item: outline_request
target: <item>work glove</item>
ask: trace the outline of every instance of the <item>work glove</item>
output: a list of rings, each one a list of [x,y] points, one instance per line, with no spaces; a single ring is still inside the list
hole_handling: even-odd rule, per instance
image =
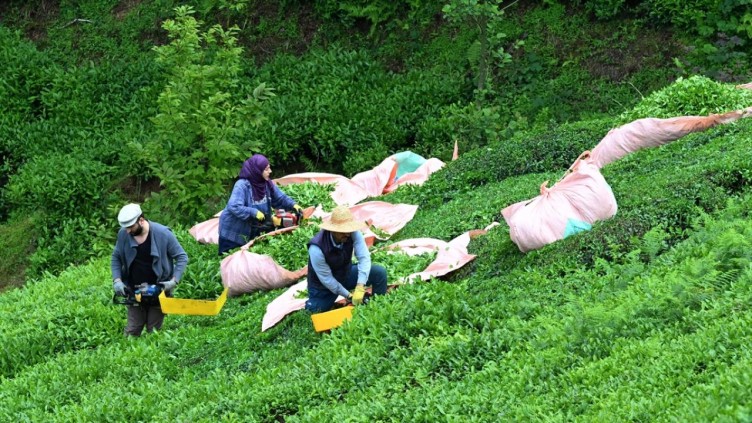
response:
[[[163,286],[164,291],[168,292],[172,292],[175,288],[177,284],[178,283],[174,280],[171,280],[167,281],[163,281],[158,283]]]
[[[126,296],[126,291],[125,293],[126,286],[121,280],[117,280],[117,281],[113,283],[113,289],[116,294],[122,296]]]
[[[302,214],[303,211],[301,206],[297,204],[296,203],[293,207],[294,210],[299,213]]]
[[[358,306],[362,304],[363,302],[364,297],[365,293],[365,286],[361,284],[358,284],[354,290],[351,296],[351,300],[353,305]]]
[[[282,223],[282,222],[281,218],[280,218],[275,215],[273,215],[272,218],[273,225],[276,227],[280,227]]]
[[[261,211],[257,211],[256,218],[256,219],[260,221],[264,221],[265,219],[265,215]]]

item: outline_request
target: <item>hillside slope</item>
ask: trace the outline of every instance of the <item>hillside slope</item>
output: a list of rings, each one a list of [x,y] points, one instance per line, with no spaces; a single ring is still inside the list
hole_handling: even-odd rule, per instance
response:
[[[406,286],[357,310],[352,321],[324,336],[313,333],[307,313],[297,312],[266,333],[259,330],[265,307],[279,291],[230,299],[219,317],[168,316],[163,332],[138,339],[121,338],[124,310],[111,305],[107,259],[100,259],[0,295],[0,335],[5,342],[0,361],[0,419],[18,421],[522,421],[745,421],[752,418],[752,349],[752,251],[750,247],[752,198],[752,123],[749,119],[686,137],[658,149],[639,151],[603,169],[620,206],[617,216],[587,231],[523,256],[511,241],[503,224],[470,245],[479,258],[453,278]],[[587,141],[558,144],[570,134],[592,133],[591,146],[603,135],[603,120],[550,127],[547,138],[541,133],[517,134],[517,155],[551,152],[559,162],[530,161],[531,168],[521,172],[515,157],[492,161],[494,149],[504,150],[503,144],[489,146],[487,153],[468,154],[435,175],[425,186],[398,191],[387,198],[412,197],[422,208],[399,237],[422,235],[443,238],[490,223],[503,205],[534,196],[541,181],[559,175]],[[730,110],[752,102],[748,94],[701,79],[682,81],[645,99],[632,113],[651,110],[654,115]],[[703,87],[700,94],[664,103],[693,87]]]

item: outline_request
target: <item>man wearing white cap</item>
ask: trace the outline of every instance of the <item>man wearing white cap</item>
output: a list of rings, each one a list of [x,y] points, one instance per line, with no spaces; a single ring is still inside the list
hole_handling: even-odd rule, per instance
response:
[[[354,305],[362,305],[366,285],[371,286],[374,294],[385,294],[387,289],[387,276],[385,268],[379,265],[372,265],[370,253],[360,230],[366,226],[364,222],[356,222],[347,206],[339,206],[334,209],[330,218],[321,225],[321,231],[316,234],[308,244],[309,257],[308,270],[308,290],[309,298],[306,302],[305,308],[312,312],[321,312],[330,310],[339,295],[351,300]],[[352,263],[353,252],[358,261],[357,265]]]
[[[188,263],[188,256],[171,230],[165,226],[145,219],[139,204],[128,204],[119,211],[118,218],[121,228],[118,234],[111,260],[111,268],[113,280],[113,288],[116,294],[125,296],[128,288],[132,293],[137,288],[144,288],[148,285],[161,284],[167,296],[171,296]],[[164,319],[164,315],[158,302],[154,305],[128,306],[128,314],[127,325],[124,331],[126,336],[140,336],[145,325],[148,333],[160,329]]]

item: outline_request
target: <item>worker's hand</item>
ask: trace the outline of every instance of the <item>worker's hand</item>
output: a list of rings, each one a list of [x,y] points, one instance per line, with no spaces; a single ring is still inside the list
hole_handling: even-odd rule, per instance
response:
[[[303,211],[301,206],[297,204],[296,203],[293,207],[294,210],[299,213],[302,214]]]
[[[280,227],[282,223],[282,222],[281,218],[280,218],[275,215],[273,215],[272,218],[273,225],[276,227]]]
[[[257,211],[256,218],[256,219],[260,221],[264,221],[265,219],[265,215],[261,211]]]
[[[360,284],[358,284],[354,290],[351,296],[351,300],[353,304],[357,306],[362,304],[365,293],[365,289],[364,285]]]
[[[113,289],[116,294],[122,296],[126,296],[125,290],[127,286],[120,280],[118,280],[113,283]]]
[[[158,283],[163,286],[164,291],[169,292],[167,293],[172,292],[175,288],[177,284],[175,280],[170,280],[166,281],[162,281]]]

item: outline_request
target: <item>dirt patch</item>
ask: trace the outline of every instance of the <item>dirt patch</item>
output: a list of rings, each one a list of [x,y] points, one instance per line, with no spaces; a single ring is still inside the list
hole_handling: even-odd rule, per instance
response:
[[[144,181],[134,176],[130,176],[116,184],[115,188],[120,190],[123,194],[126,200],[130,202],[143,203],[146,198],[148,198],[151,193],[161,191],[160,181],[158,178],[154,178]]]
[[[613,46],[607,46],[594,50],[589,57],[583,64],[588,72],[595,78],[603,78],[615,82],[623,81],[633,74],[647,68],[664,68],[671,65],[672,58],[680,54],[681,47],[672,37],[671,33],[643,30],[633,36],[631,40],[615,42]]]
[[[0,2],[0,22],[10,27],[21,28],[24,33],[25,37],[38,44],[41,43],[47,39],[47,29],[59,16],[60,9],[59,5],[59,1],[47,0],[41,0],[37,2],[26,2],[20,7],[7,4],[9,2]]]
[[[121,20],[126,17],[131,10],[142,2],[139,0],[124,0],[119,2],[113,10],[113,15],[117,20]]]
[[[257,64],[262,64],[278,53],[290,53],[296,55],[300,55],[307,51],[318,33],[322,23],[316,15],[311,2],[300,3],[295,9],[282,10],[277,2],[264,1],[257,3],[256,8],[248,11],[249,18],[242,32],[240,41],[248,53],[256,59]],[[261,27],[262,22],[276,29],[260,32],[256,29]],[[292,21],[295,25],[289,25]]]

